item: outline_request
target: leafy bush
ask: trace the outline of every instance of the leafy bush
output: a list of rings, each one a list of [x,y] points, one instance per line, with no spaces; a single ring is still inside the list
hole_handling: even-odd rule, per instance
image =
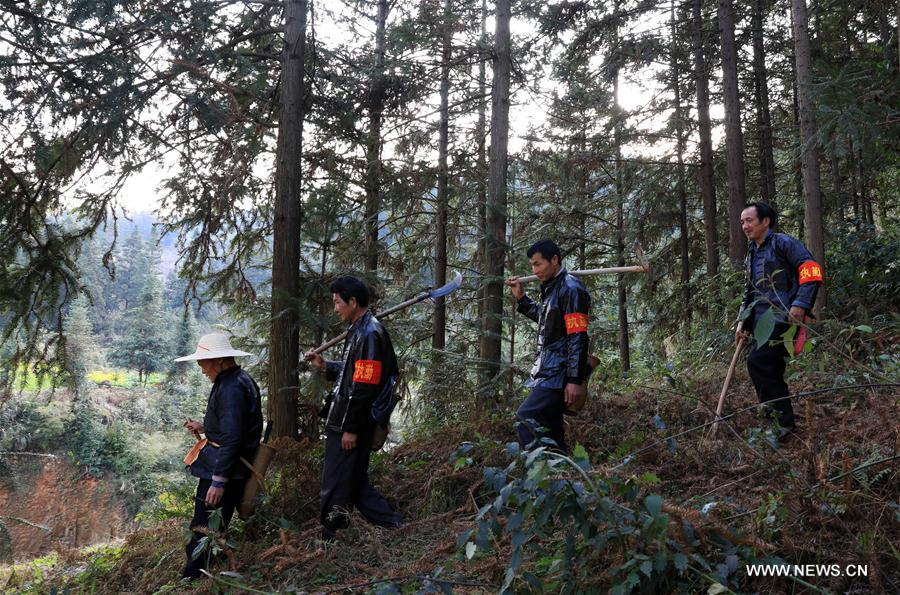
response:
[[[641,486],[633,479],[623,480],[616,477],[599,477],[591,471],[586,451],[579,445],[572,458],[540,448],[522,453],[516,443],[507,446],[510,463],[504,468],[488,467],[484,472],[485,482],[497,496],[480,509],[476,519],[476,527],[459,537],[468,559],[509,542],[510,548],[502,592],[555,592],[570,593],[605,590],[620,594],[633,592],[652,593],[698,589],[701,584],[724,590],[724,586],[736,586],[738,563],[755,559],[752,548],[740,544],[727,530],[720,533],[704,528],[704,541],[686,517],[676,524],[665,511],[661,495],[642,493]]]
[[[126,419],[133,425],[149,428],[159,427],[161,420],[160,414],[156,405],[151,402],[148,394],[142,390],[132,390],[121,405],[121,410]]]
[[[67,425],[67,432],[70,438],[71,454],[76,464],[83,466],[92,474],[98,474],[103,467],[104,459],[103,450],[105,433],[97,409],[89,399],[84,399],[75,402],[73,406],[73,416]]]
[[[131,475],[142,468],[142,462],[137,452],[138,446],[129,437],[128,427],[119,422],[111,425],[107,430],[104,436],[102,448],[102,466],[111,470],[119,476]]]
[[[153,526],[164,520],[173,519],[183,520],[191,517],[194,507],[194,498],[197,486],[196,480],[191,477],[183,477],[179,482],[166,481],[161,482],[162,488],[156,496],[146,504],[140,512],[136,515],[135,520],[139,523],[146,526]]]
[[[860,231],[848,230],[839,235],[830,245],[826,257],[825,267],[829,309],[838,317],[842,319],[852,315],[858,321],[865,321],[872,315],[896,310],[896,305],[900,299],[900,238],[895,230],[885,230],[880,233],[868,226]]]

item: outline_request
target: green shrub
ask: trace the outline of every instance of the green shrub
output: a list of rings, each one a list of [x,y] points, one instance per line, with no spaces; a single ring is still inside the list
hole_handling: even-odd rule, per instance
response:
[[[85,467],[90,473],[95,474],[99,473],[103,467],[104,459],[103,450],[105,434],[97,409],[89,399],[84,399],[75,402],[73,406],[73,416],[66,429],[71,441],[70,446],[72,455],[76,464]]]
[[[839,234],[833,242],[829,243],[825,265],[829,309],[840,319],[850,316],[859,322],[867,320],[873,314],[895,311],[900,298],[900,237],[895,230],[877,231],[867,226],[860,231],[846,230]]]
[[[751,548],[732,544],[727,537],[715,537],[707,547],[697,539],[686,521],[676,526],[664,511],[661,495],[643,493],[639,481],[592,475],[586,450],[578,445],[572,458],[547,451],[544,447],[521,453],[517,444],[512,443],[506,448],[511,462],[504,468],[487,467],[484,472],[485,483],[497,496],[478,511],[475,528],[459,536],[466,557],[471,559],[494,548],[496,543],[510,543],[502,592],[558,592],[567,593],[608,591],[615,594],[690,591],[717,585],[736,586],[739,562],[755,559]],[[608,569],[604,574],[596,571],[600,568]]]

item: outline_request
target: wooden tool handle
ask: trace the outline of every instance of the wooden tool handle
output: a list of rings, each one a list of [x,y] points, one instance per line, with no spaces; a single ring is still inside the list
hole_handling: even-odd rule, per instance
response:
[[[724,406],[724,400],[738,360],[744,341],[744,336],[740,335],[737,341],[735,352],[730,363],[722,389],[720,393],[716,410],[714,421],[718,422],[720,420],[722,411]],[[718,423],[715,423],[712,428],[711,435],[714,436],[718,427]]]

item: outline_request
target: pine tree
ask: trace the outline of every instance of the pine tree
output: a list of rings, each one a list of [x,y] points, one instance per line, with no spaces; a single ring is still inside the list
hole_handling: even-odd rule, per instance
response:
[[[146,277],[144,286],[138,298],[137,304],[125,313],[123,328],[123,335],[117,343],[112,359],[121,365],[138,371],[139,381],[145,384],[150,373],[166,369],[170,353],[168,338],[165,333],[166,325],[160,323],[167,318],[162,306],[162,289],[160,280],[156,274],[151,274]]]
[[[176,357],[191,353],[195,350],[197,342],[197,334],[196,321],[191,307],[183,308],[180,322],[172,343],[172,352]],[[188,371],[197,366],[192,362],[175,362],[174,357],[169,366],[169,381],[175,381],[182,380],[186,376]]]
[[[93,402],[90,388],[86,380],[86,374],[96,361],[98,350],[92,335],[90,322],[87,315],[87,300],[82,296],[78,296],[72,303],[64,324],[65,341],[63,349],[72,391],[71,410],[72,416],[67,425],[67,433],[75,462],[93,473],[98,471],[102,457],[103,429],[97,409]]]
[[[88,301],[83,295],[76,298],[71,304],[64,322],[65,341],[63,348],[66,367],[70,380],[70,386],[76,395],[85,391],[86,374],[94,367],[102,362],[102,355],[93,335],[92,325],[88,317]]]

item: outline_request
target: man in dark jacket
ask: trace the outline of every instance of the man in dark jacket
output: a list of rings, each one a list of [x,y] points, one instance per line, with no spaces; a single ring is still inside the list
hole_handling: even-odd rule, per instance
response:
[[[812,310],[818,289],[822,283],[823,270],[803,244],[788,235],[774,232],[777,222],[777,215],[773,208],[763,203],[750,203],[741,213],[742,228],[749,241],[746,263],[746,287],[738,322],[736,340],[740,337],[749,338],[745,328],[757,333],[759,321],[771,316],[775,324],[769,338],[760,346],[754,341],[747,358],[748,371],[761,403],[766,403],[769,411],[775,414],[780,427],[779,438],[784,438],[794,431],[796,422],[789,397],[789,389],[784,379],[786,362],[789,357],[784,338],[791,326],[803,323]]]
[[[369,310],[369,290],[361,280],[348,276],[339,278],[330,285],[335,311],[344,322],[350,324],[344,344],[342,361],[327,361],[312,351],[305,353],[305,359],[320,370],[325,371],[327,378],[336,382],[321,413],[326,421],[326,439],[320,502],[320,517],[323,527],[323,539],[333,540],[337,530],[347,526],[350,507],[355,506],[366,519],[379,526],[394,528],[401,526],[401,518],[369,482],[368,469],[376,422],[372,407],[381,404],[384,394],[392,390],[399,369],[389,334]]]
[[[252,461],[262,435],[263,421],[259,389],[254,380],[236,364],[234,358],[251,354],[231,348],[229,338],[220,332],[201,336],[195,353],[178,358],[174,361],[197,361],[203,373],[213,384],[202,423],[190,420],[183,425],[197,436],[205,434],[207,442],[190,468],[191,474],[199,478],[194,504],[194,514],[190,524],[193,533],[186,550],[188,559],[181,576],[192,579],[200,577],[208,562],[210,548],[195,557],[194,553],[206,533],[211,512],[221,506],[222,526],[227,526],[241,498],[246,480],[249,475],[248,463]]]
[[[560,451],[568,452],[564,437],[563,415],[566,407],[584,396],[588,375],[588,356],[589,342],[587,332],[591,299],[583,283],[562,268],[562,257],[558,247],[552,240],[541,240],[530,247],[527,252],[533,272],[541,282],[541,305],[537,304],[526,295],[521,283],[514,277],[506,280],[518,304],[517,310],[538,323],[536,358],[526,385],[532,391],[517,411],[519,444],[524,448],[538,446],[547,439],[551,440]]]

